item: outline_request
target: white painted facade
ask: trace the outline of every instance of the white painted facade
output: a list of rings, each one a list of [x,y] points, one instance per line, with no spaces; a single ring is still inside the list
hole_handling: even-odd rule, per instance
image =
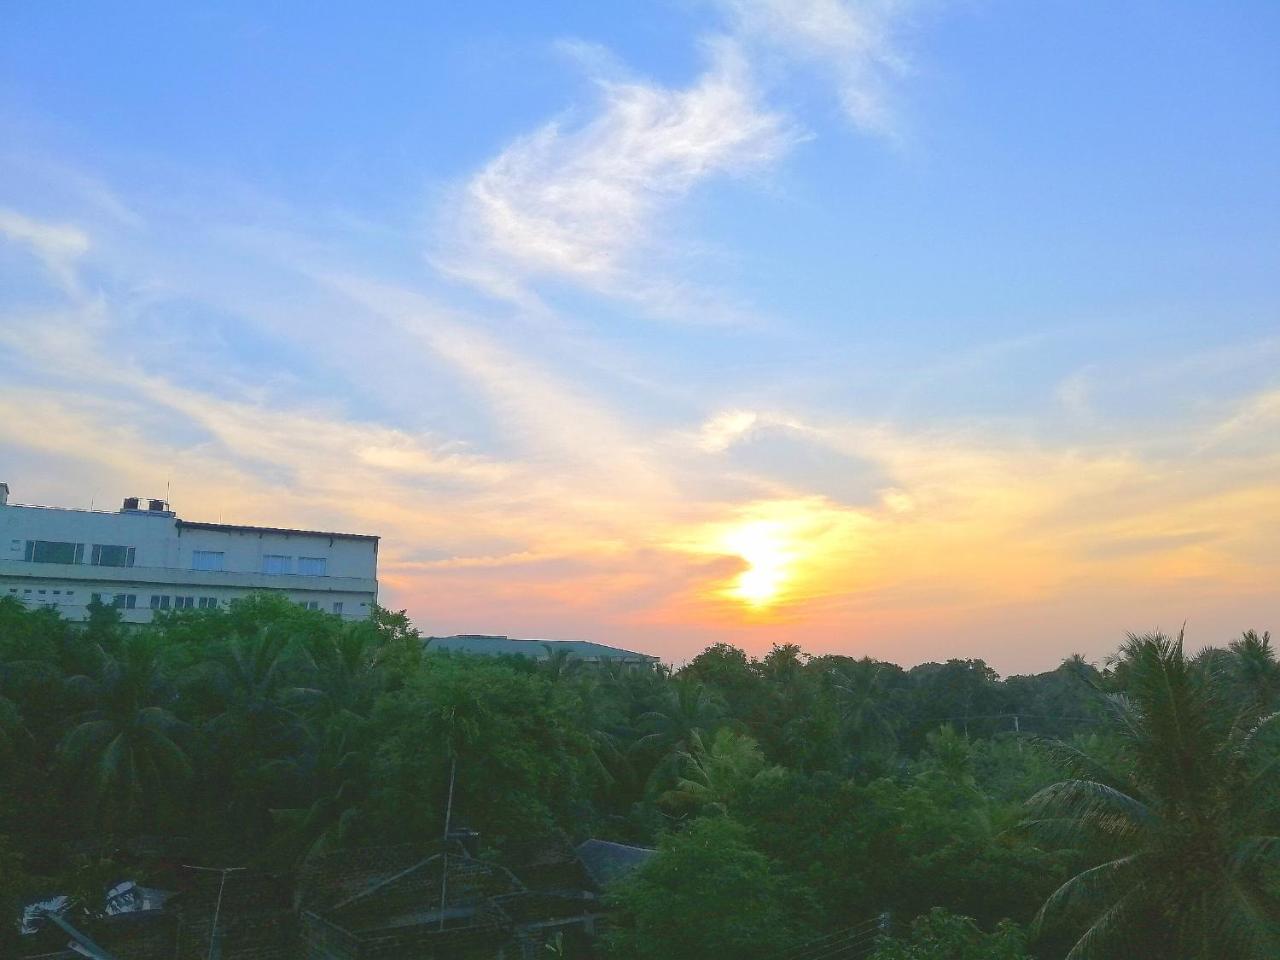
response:
[[[69,620],[83,620],[93,595],[119,608],[125,622],[148,623],[155,610],[224,607],[232,600],[259,591],[280,592],[297,603],[351,620],[368,617],[377,598],[377,536],[185,521],[175,516],[162,501],[130,499],[118,513],[8,503],[8,487],[0,482],[0,596],[13,596],[31,606],[51,605]]]

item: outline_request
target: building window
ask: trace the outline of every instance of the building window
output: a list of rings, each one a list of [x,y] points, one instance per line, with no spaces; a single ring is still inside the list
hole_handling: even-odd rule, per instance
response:
[[[334,614],[342,614],[344,605],[342,601],[334,601],[332,607]]]
[[[327,559],[322,557],[298,557],[297,571],[299,575],[318,576],[327,576]]]
[[[270,575],[281,575],[290,574],[292,570],[292,557],[280,555],[264,555],[262,561],[262,573]]]
[[[102,605],[112,607],[119,609],[134,609],[136,606],[137,595],[91,593],[91,602],[96,602]]]
[[[218,606],[218,599],[215,597],[200,597],[198,601],[198,609],[216,609]]]
[[[179,596],[174,598],[174,605],[175,609],[192,609],[195,604],[195,598],[191,596]]]
[[[91,564],[99,566],[122,567],[133,567],[135,559],[135,547],[119,545],[106,545],[96,544],[92,546],[91,559]]]
[[[170,606],[170,597],[167,595],[151,595],[150,600],[150,605],[151,609],[156,609],[167,610]]]
[[[319,601],[299,601],[299,605],[308,610],[319,610]]]
[[[80,543],[28,540],[25,547],[25,560],[30,562],[45,563],[78,564],[83,561],[84,544]]]
[[[199,571],[224,571],[225,554],[220,551],[207,551],[197,550],[192,552],[192,569]]]

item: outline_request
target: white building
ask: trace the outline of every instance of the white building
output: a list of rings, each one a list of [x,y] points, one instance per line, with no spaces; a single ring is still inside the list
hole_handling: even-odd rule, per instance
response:
[[[276,591],[307,607],[355,619],[368,617],[377,597],[377,536],[186,521],[175,516],[165,501],[127,498],[118,512],[60,508],[10,503],[8,485],[0,482],[0,596],[14,596],[31,606],[50,605],[68,619],[83,620],[93,596],[120,609],[124,622],[148,622],[155,610],[219,607],[255,591]]]

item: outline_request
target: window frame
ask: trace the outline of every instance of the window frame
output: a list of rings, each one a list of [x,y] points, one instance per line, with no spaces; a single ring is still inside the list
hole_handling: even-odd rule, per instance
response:
[[[293,565],[294,557],[290,555],[268,554],[262,554],[261,574],[271,576],[284,576],[293,574]],[[281,569],[268,569],[274,565],[270,561],[281,561],[278,565]]]
[[[193,549],[191,555],[191,570],[198,572],[225,572],[225,551],[205,550]],[[209,558],[209,565],[200,565],[200,559]]]
[[[93,544],[90,554],[90,565],[97,566],[128,568],[134,567],[136,558],[136,547],[122,544]],[[107,550],[117,550],[124,551],[121,563],[102,563],[102,553]]]
[[[296,571],[297,575],[312,576],[327,576],[327,557],[307,557],[297,556]],[[304,569],[304,566],[311,567],[313,564],[316,569]]]
[[[24,561],[35,563],[50,563],[66,565],[78,565],[83,563],[84,543],[80,543],[65,541],[48,541],[27,539],[25,543],[24,554]],[[42,552],[40,548],[48,548],[51,547],[71,547],[72,560],[60,559],[49,559],[45,557],[38,557],[37,553]]]

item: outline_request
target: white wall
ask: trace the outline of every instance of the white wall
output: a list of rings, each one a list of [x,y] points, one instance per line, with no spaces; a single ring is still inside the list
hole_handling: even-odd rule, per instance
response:
[[[150,595],[215,597],[222,603],[257,590],[279,591],[299,602],[318,604],[318,608],[332,613],[335,601],[342,604],[343,617],[366,617],[376,599],[377,542],[373,539],[299,532],[280,532],[252,529],[206,529],[188,526],[170,514],[116,513],[9,505],[0,505],[0,595],[16,596],[30,603],[53,603],[70,619],[82,619],[92,593],[135,594],[138,606],[124,614],[126,620],[140,623],[150,619]],[[84,552],[81,564],[32,563],[24,560],[27,540],[84,543]],[[292,557],[291,569],[297,571],[297,557],[325,558],[325,576],[263,574],[263,556],[272,554]],[[135,560],[133,567],[103,567],[90,564],[93,544],[134,546]],[[223,571],[192,571],[192,554],[199,549],[224,553]]]

